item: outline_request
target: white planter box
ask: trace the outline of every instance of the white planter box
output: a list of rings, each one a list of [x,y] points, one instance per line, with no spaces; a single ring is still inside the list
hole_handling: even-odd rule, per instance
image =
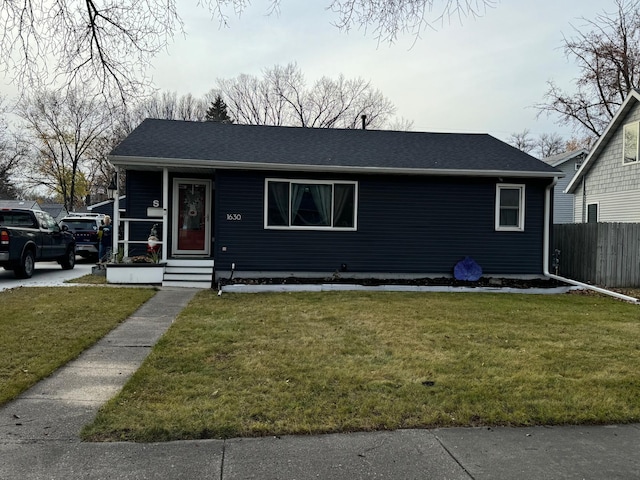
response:
[[[133,264],[107,264],[106,273],[107,283],[126,284],[161,284],[164,276],[165,264],[147,264],[141,263]]]

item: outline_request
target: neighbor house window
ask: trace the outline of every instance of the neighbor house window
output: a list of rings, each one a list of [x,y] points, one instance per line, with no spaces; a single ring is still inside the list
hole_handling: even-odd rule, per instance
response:
[[[624,125],[623,132],[623,164],[629,164],[638,162],[639,154],[638,156],[639,138],[639,130],[640,122],[635,122],[633,123]]]
[[[498,184],[496,188],[495,230],[508,231],[524,231],[525,207],[525,185],[502,184]]]
[[[598,221],[598,205],[597,203],[587,204],[587,223],[597,223]]]
[[[267,179],[265,191],[265,228],[276,229],[282,228],[301,229],[334,229],[355,230],[357,225],[356,213],[357,209],[357,182],[271,179]]]

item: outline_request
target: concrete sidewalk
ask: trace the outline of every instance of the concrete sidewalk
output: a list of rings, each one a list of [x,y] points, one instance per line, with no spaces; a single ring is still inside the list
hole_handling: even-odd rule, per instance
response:
[[[475,428],[462,428],[343,434],[171,442],[151,444],[119,443],[83,443],[78,436],[82,426],[92,421],[99,407],[119,390],[148,354],[152,347],[196,292],[183,289],[162,289],[127,320],[77,359],[0,409],[0,479],[299,479],[559,479],[640,479],[640,425],[589,427]]]

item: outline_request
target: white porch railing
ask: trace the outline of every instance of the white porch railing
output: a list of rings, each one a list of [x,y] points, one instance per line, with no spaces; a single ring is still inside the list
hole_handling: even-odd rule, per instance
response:
[[[149,240],[130,240],[130,225],[133,223],[149,223],[162,225],[162,219],[154,218],[126,218],[120,217],[120,223],[124,225],[123,239],[118,241],[118,251],[121,244],[123,247],[123,253],[124,257],[129,257],[129,245],[134,244],[140,244],[147,245]],[[163,241],[159,240],[155,243],[161,247]],[[164,258],[159,260],[165,260]]]

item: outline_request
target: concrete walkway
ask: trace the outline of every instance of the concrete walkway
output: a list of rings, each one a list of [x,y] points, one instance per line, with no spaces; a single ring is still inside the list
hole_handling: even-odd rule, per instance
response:
[[[148,354],[153,346],[194,294],[194,290],[162,289],[127,320],[77,359],[0,409],[0,479],[214,479],[351,479],[619,479],[640,478],[640,425],[588,427],[463,428],[304,436],[293,436],[244,439],[189,441],[150,444],[120,443],[83,443],[78,436],[82,426],[92,421],[99,407],[119,390]]]

